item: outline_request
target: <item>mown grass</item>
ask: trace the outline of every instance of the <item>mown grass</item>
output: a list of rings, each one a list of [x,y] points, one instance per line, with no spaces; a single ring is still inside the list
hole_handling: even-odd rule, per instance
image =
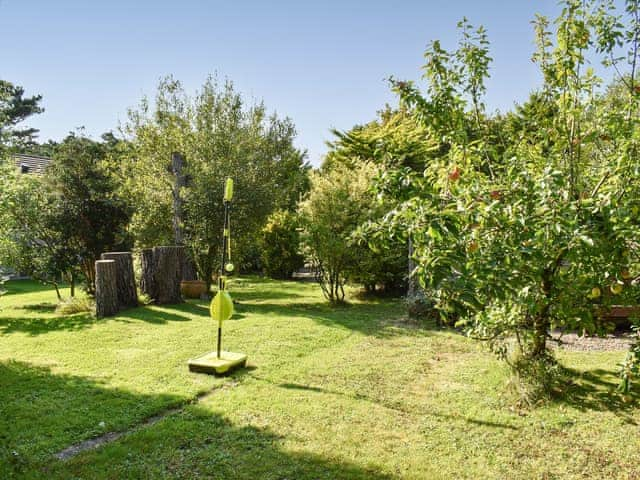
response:
[[[246,279],[235,280],[230,290],[239,302],[236,316],[225,325],[224,343],[229,349],[249,353],[249,368],[222,379],[187,372],[186,359],[214,348],[214,330],[203,301],[167,307],[143,307],[126,311],[111,319],[97,320],[86,314],[63,316],[55,315],[55,293],[28,282],[9,282],[10,293],[0,300],[0,478],[231,478],[235,479],[402,478],[640,478],[640,411],[635,397],[626,403],[614,394],[616,365],[625,352],[562,353],[563,364],[579,373],[555,400],[528,412],[515,409],[506,388],[509,376],[506,368],[478,345],[453,332],[417,327],[403,321],[400,302],[389,300],[358,302],[336,310],[324,304],[314,284]],[[52,455],[68,446],[103,432],[135,430],[119,440],[66,461],[56,460]],[[147,418],[172,406],[184,406],[155,424],[135,429]],[[196,395],[214,389],[213,393],[194,403]]]

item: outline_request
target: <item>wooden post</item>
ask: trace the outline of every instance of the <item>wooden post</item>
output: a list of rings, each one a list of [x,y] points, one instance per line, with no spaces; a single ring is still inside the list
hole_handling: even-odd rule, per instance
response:
[[[173,304],[183,302],[180,291],[180,283],[182,279],[182,267],[184,251],[184,247],[180,246],[160,246],[153,249],[153,284],[154,294],[153,298],[157,304]]]
[[[152,299],[156,298],[154,283],[153,262],[153,248],[147,248],[141,250],[141,268],[140,289],[141,293],[147,295]]]
[[[132,256],[131,252],[106,252],[101,255],[101,260],[114,260],[116,264],[116,282],[119,305],[121,309],[129,308],[138,306],[138,302]]]
[[[119,310],[119,306],[117,290],[117,273],[116,262],[113,260],[99,260],[95,262],[95,274],[96,290],[95,294],[96,306],[96,316],[99,318],[115,315]]]

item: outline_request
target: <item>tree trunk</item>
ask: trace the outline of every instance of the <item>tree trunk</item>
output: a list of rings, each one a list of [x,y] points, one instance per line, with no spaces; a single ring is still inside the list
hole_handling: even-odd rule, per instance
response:
[[[546,344],[546,340],[550,323],[546,315],[540,314],[534,320],[533,342],[531,352],[531,357],[536,359],[544,357],[547,353]]]
[[[52,283],[55,289],[58,301],[61,301],[62,299],[57,282],[52,282]]]
[[[182,215],[182,206],[181,189],[186,185],[186,179],[182,172],[184,163],[184,159],[181,154],[177,152],[173,152],[171,155],[171,170],[175,177],[174,185],[172,189],[174,213],[173,218],[174,238],[176,245],[182,245],[183,240],[182,235],[182,224],[183,220]]]
[[[186,251],[184,251],[182,267],[182,280],[197,280],[197,273],[195,264],[191,258]]]
[[[153,263],[153,249],[149,248],[141,250],[141,268],[140,289],[141,293],[146,295],[153,299],[156,297],[154,282]]]
[[[71,297],[75,297],[75,272],[72,270],[70,273],[70,295]]]
[[[94,259],[84,259],[81,264],[82,273],[85,275],[86,288],[88,295],[95,295],[95,276]]]
[[[118,300],[120,309],[124,309],[138,306],[137,294],[132,256],[131,252],[106,252],[101,255],[101,260],[114,260],[116,264],[116,281]]]
[[[406,303],[408,316],[411,318],[420,318],[426,314],[427,304],[425,293],[419,284],[418,279],[414,272],[417,266],[414,257],[414,252],[412,239],[409,237],[408,244],[408,268],[407,291]]]
[[[180,283],[182,279],[182,266],[184,251],[184,247],[180,246],[161,246],[153,248],[153,282],[155,295],[153,298],[156,304],[173,304],[183,302],[180,292]]]
[[[119,310],[117,286],[117,269],[115,260],[99,260],[95,262],[95,274],[96,290],[95,294],[96,306],[96,316],[100,318],[115,315]]]

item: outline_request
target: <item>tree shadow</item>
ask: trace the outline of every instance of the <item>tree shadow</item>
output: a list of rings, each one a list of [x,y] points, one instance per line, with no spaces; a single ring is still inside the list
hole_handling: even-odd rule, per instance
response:
[[[383,300],[375,302],[357,303],[335,306],[320,302],[308,303],[296,302],[284,304],[272,303],[241,303],[235,307],[239,315],[249,314],[278,316],[283,317],[302,317],[310,319],[322,325],[343,327],[379,338],[388,338],[400,335],[408,335],[423,336],[430,335],[432,330],[436,328],[435,324],[424,324],[404,321],[404,312],[402,306],[396,301]]]
[[[89,314],[76,314],[72,315],[49,317],[28,317],[6,318],[0,318],[0,334],[5,335],[16,333],[24,333],[35,336],[61,330],[70,331],[80,330],[88,327],[94,324],[98,321],[95,317]]]
[[[233,299],[239,302],[264,301],[281,300],[301,298],[305,298],[305,296],[288,290],[278,289],[266,290],[262,289],[253,291],[247,290],[231,291]]]
[[[341,396],[356,400],[362,400],[380,405],[404,413],[412,413],[402,408],[398,408],[397,405],[382,402],[367,395],[361,394],[351,394],[337,390],[288,382],[276,384],[278,387],[290,390],[296,390]],[[470,418],[463,415],[457,416],[445,414],[430,410],[427,415],[438,417],[450,421],[464,421],[475,425],[514,430],[519,430],[519,427],[509,424]]]
[[[640,399],[640,393],[634,392],[628,395],[623,395],[618,392],[619,378],[616,372],[612,370],[596,369],[581,371],[564,367],[564,375],[567,379],[562,390],[553,393],[553,401],[569,405],[581,411],[591,410],[612,412],[629,424],[637,424],[631,413],[637,406]]]
[[[195,399],[166,394],[147,395],[109,387],[106,383],[82,377],[54,374],[49,369],[18,362],[0,363],[0,477],[59,478],[228,478],[241,479],[270,478],[277,474],[277,478],[339,478],[380,480],[392,478],[375,470],[311,453],[288,452],[284,448],[284,438],[269,429],[250,425],[235,425],[222,415],[197,404],[189,404]],[[90,438],[118,431],[123,432],[119,439],[102,445],[97,449],[84,451],[65,461],[55,460],[54,455],[69,446]],[[157,415],[166,412],[166,417]]]
[[[17,309],[35,312],[40,313],[53,313],[57,307],[57,304],[47,303],[42,303],[38,304],[31,304],[17,307]]]
[[[160,410],[183,402],[184,398],[171,395],[161,395],[147,396],[110,388],[103,382],[67,375],[52,374],[49,368],[34,366],[18,361],[0,362],[0,472],[18,472],[48,457],[68,445],[102,433],[107,429],[122,429]],[[0,478],[8,477],[0,473]]]
[[[2,296],[10,296],[20,294],[49,291],[53,289],[51,285],[31,280],[12,280],[5,283],[4,286],[6,293]],[[66,288],[67,284],[59,284],[59,288]]]
[[[153,324],[165,324],[171,322],[193,320],[189,317],[175,312],[181,312],[200,315],[200,311],[192,307],[185,307],[184,304],[159,307],[140,307],[123,310],[115,316],[98,319],[93,315],[88,313],[54,316],[33,316],[0,318],[0,335],[6,335],[17,333],[25,333],[32,336],[40,335],[56,331],[75,331],[85,329],[99,323],[116,322],[130,323],[137,321],[142,321]],[[45,314],[48,310],[42,310],[36,305],[26,305],[18,308],[22,310],[31,311]]]
[[[153,324],[166,324],[170,322],[181,322],[193,320],[190,316],[177,314],[177,312],[188,314],[200,315],[201,313],[188,304],[184,303],[182,304],[155,306],[142,306],[121,311],[116,316],[107,318],[109,320],[126,322],[137,321],[142,321]]]

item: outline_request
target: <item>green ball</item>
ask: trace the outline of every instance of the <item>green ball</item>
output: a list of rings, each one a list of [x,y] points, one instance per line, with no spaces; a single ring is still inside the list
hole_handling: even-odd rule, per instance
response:
[[[225,266],[225,270],[230,273],[233,272],[234,268],[234,265],[231,263],[227,263]]]

